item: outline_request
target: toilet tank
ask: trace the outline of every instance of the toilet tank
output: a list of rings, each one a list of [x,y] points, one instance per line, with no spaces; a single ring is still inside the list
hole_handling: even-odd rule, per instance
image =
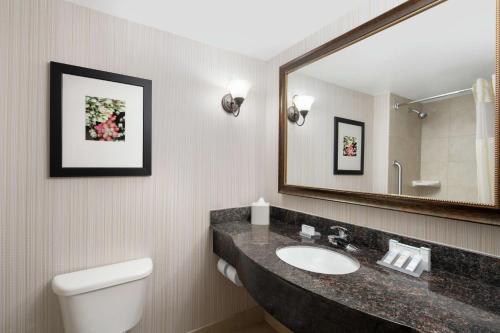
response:
[[[151,258],[140,259],[59,275],[52,280],[52,289],[58,295],[61,308],[64,327],[66,333],[122,333],[134,327],[139,321],[142,315],[145,302],[147,277],[152,273],[153,265]]]

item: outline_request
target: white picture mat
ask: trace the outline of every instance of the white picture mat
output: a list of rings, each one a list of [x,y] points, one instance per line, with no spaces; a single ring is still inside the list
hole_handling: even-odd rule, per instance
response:
[[[62,83],[62,167],[81,167],[106,168],[119,167],[138,168],[143,167],[143,87],[67,74],[63,74]],[[125,141],[118,141],[108,142],[85,140],[85,96],[108,98],[125,101]]]
[[[361,163],[362,149],[364,149],[362,139],[362,127],[357,125],[353,125],[345,123],[339,122],[338,125],[338,133],[336,133],[338,140],[337,154],[338,158],[337,170],[350,170],[361,171]],[[356,138],[357,146],[357,151],[356,156],[343,156],[343,142],[344,136],[352,136]]]

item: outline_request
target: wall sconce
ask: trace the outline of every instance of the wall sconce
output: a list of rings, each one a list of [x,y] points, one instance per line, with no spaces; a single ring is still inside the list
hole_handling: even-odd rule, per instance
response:
[[[314,96],[298,95],[294,95],[292,99],[292,105],[287,110],[288,115],[288,119],[299,126],[301,126],[305,123],[305,119],[308,113],[309,112],[314,101]],[[302,115],[302,123],[299,123],[300,115]]]
[[[226,112],[231,113],[236,117],[239,115],[241,105],[246,97],[250,86],[248,82],[243,80],[234,80],[230,82],[228,88],[230,93],[223,96],[221,104],[222,104],[222,107]]]

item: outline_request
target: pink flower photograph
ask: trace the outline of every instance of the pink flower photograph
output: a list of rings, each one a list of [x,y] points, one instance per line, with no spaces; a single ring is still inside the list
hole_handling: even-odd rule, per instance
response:
[[[124,101],[107,98],[86,96],[85,101],[85,134],[86,140],[95,141],[125,141],[125,103]]]
[[[357,141],[356,137],[352,136],[344,136],[343,141],[343,156],[353,157],[357,156]]]

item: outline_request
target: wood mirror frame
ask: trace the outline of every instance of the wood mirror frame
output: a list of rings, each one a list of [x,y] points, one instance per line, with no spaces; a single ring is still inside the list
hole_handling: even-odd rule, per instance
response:
[[[403,21],[447,0],[410,0],[332,40],[281,66],[279,73],[280,114],[279,123],[279,193],[367,206],[419,214],[494,225],[500,225],[499,167],[500,163],[499,147],[500,143],[499,120],[500,116],[499,105],[499,74],[500,52],[499,47],[500,39],[499,35],[500,19],[500,0],[496,0],[496,90],[495,159],[495,182],[494,205],[439,200],[437,199],[341,190],[292,185],[286,184],[287,166],[287,75],[309,64]]]

